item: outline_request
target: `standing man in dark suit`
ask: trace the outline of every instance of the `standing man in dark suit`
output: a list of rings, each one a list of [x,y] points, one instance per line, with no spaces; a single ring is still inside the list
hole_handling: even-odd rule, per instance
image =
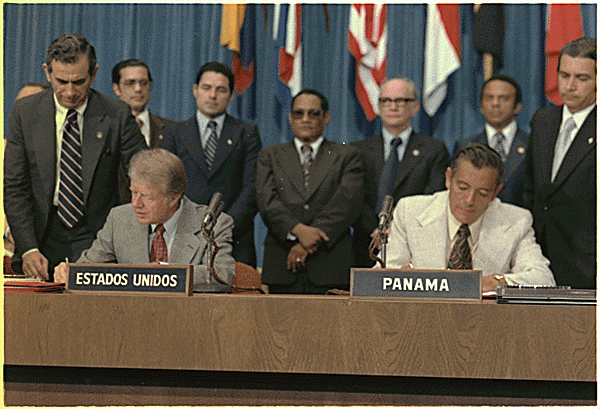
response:
[[[261,215],[268,228],[265,244],[262,282],[268,286],[271,293],[290,293],[323,294],[331,288],[348,289],[352,257],[350,226],[359,213],[363,199],[363,163],[357,148],[325,140],[322,133],[329,120],[328,103],[325,97],[315,90],[304,89],[293,98],[289,121],[295,137],[293,141],[263,148],[259,155],[256,186],[258,203]]]
[[[143,61],[136,59],[129,59],[117,63],[113,69],[112,74],[113,90],[119,99],[130,106],[133,115],[136,119],[148,147],[158,147],[161,140],[163,139],[164,129],[166,125],[175,122],[150,113],[147,107],[149,99],[152,82],[152,78],[148,66]],[[121,203],[128,203],[131,199],[131,193],[129,189],[129,183],[126,170],[121,168],[119,174],[119,194]]]
[[[499,153],[505,164],[503,187],[498,196],[502,202],[523,206],[523,188],[525,177],[525,159],[529,135],[522,130],[518,128],[515,118],[521,108],[522,94],[521,89],[516,80],[509,76],[497,74],[488,79],[483,86],[480,98],[480,109],[486,120],[485,131],[466,140],[458,141],[453,152],[457,152],[463,147],[473,142],[483,144],[491,147]]]
[[[55,265],[67,258],[76,260],[82,251],[90,246],[95,235],[103,225],[110,210],[118,201],[117,172],[122,163],[127,164],[134,153],[145,148],[143,138],[127,105],[90,89],[98,69],[95,50],[81,34],[66,34],[53,41],[48,48],[44,68],[52,89],[18,100],[9,118],[4,169],[4,207],[16,244],[13,269],[26,275],[51,279]]]
[[[254,218],[257,212],[255,187],[257,155],[262,145],[256,125],[244,122],[226,114],[226,108],[233,98],[234,78],[232,71],[224,64],[217,62],[208,62],[200,68],[193,89],[198,109],[195,115],[186,121],[167,126],[161,146],[178,155],[184,163],[188,179],[187,197],[199,204],[207,204],[215,192],[221,192],[224,205],[223,211],[234,218],[234,234],[233,255],[236,260],[256,267],[256,257],[254,241]]]
[[[411,126],[411,119],[419,112],[418,93],[413,81],[407,78],[395,78],[387,80],[381,85],[378,108],[383,127],[382,134],[353,143],[362,153],[365,163],[365,183],[367,194],[360,216],[354,224],[353,251],[355,256],[354,267],[373,267],[374,261],[370,259],[368,249],[371,241],[378,233],[378,216],[384,196],[389,195],[393,196],[395,202],[402,197],[419,194],[430,194],[444,189],[445,171],[449,163],[449,153],[443,142],[415,133]]]
[[[531,135],[526,161],[527,180],[525,193],[526,203],[533,213],[536,235],[544,253],[551,263],[550,267],[555,277],[557,285],[567,285],[576,288],[596,288],[596,224],[597,220],[596,193],[596,137],[596,62],[597,46],[595,38],[580,38],[565,45],[559,54],[558,73],[558,86],[563,105],[539,109],[534,115],[531,122]]]

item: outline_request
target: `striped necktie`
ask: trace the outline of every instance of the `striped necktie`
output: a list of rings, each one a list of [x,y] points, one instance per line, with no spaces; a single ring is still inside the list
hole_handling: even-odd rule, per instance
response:
[[[58,203],[58,215],[62,222],[66,227],[71,228],[82,218],[84,209],[82,183],[82,171],[81,140],[78,122],[77,121],[77,111],[70,109],[67,114],[61,147],[60,162],[60,175]]]
[[[468,239],[470,232],[468,225],[462,224],[459,229],[457,234],[458,236],[452,248],[448,262],[448,269],[458,269],[462,270],[465,269],[469,270],[472,269],[472,258],[469,244],[468,243]]]
[[[206,163],[209,170],[211,169],[213,163],[217,148],[218,140],[216,131],[217,127],[217,123],[214,121],[210,121],[208,125],[210,132],[208,140],[204,151]]]
[[[310,145],[302,145],[301,149],[303,158],[302,162],[302,166],[304,179],[304,186],[307,190],[308,186],[309,176],[310,171],[310,167],[312,164],[313,159],[312,154],[313,150]]]

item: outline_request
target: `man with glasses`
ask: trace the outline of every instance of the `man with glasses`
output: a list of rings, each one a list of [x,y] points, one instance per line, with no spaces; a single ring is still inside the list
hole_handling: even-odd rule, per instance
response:
[[[162,139],[165,125],[175,122],[150,113],[147,107],[150,95],[152,79],[148,66],[143,61],[136,59],[130,59],[119,62],[115,65],[112,72],[113,91],[119,99],[129,105],[148,146],[152,148],[157,147]],[[128,203],[131,199],[131,195],[125,169],[121,168],[119,174],[119,194],[121,203]]]
[[[325,97],[317,91],[305,88],[294,97],[289,118],[292,131],[295,136],[293,141],[266,147],[261,150],[258,157],[256,187],[259,210],[268,230],[265,242],[262,282],[267,285],[270,293],[324,294],[331,288],[347,290],[349,286],[349,271],[352,264],[352,256],[350,226],[359,213],[363,200],[363,163],[359,152],[356,148],[327,140],[323,137],[323,131],[329,120],[328,103]]]
[[[375,262],[369,258],[369,245],[373,237],[378,235],[378,217],[383,199],[387,195],[391,195],[395,202],[402,197],[419,194],[429,194],[444,189],[444,174],[449,162],[449,154],[443,142],[415,133],[411,126],[411,120],[419,110],[418,94],[414,83],[409,78],[395,78],[387,80],[381,85],[378,106],[383,129],[381,134],[351,144],[361,150],[365,163],[365,184],[367,192],[360,216],[354,224],[353,247],[355,258],[354,267],[372,267]]]

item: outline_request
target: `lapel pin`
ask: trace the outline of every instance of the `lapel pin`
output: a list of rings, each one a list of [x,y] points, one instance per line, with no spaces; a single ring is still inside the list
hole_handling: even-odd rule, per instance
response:
[[[591,137],[588,139],[588,144],[592,145],[591,144],[593,143],[594,139],[595,138]]]
[[[418,149],[414,149],[412,153],[414,157],[415,156],[416,157],[420,155],[420,151]]]
[[[98,132],[96,136],[98,139],[102,139],[103,135],[102,132]]]
[[[232,140],[231,139],[227,139],[227,143],[228,145],[232,145]]]
[[[525,148],[521,146],[520,145],[517,149],[517,152],[520,154],[524,154],[525,152]]]
[[[162,140],[163,138],[163,134],[160,134],[158,137],[159,140]]]

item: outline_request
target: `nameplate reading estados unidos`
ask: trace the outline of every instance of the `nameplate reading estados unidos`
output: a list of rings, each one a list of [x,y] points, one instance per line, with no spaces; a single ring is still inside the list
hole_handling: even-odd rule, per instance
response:
[[[352,268],[351,273],[351,296],[412,298],[481,300],[481,270],[468,270],[404,269],[364,269]]]
[[[74,263],[68,265],[68,277],[65,289],[76,292],[103,292],[145,294],[180,295],[192,295],[193,273],[193,266],[183,265],[137,264],[98,264]]]

